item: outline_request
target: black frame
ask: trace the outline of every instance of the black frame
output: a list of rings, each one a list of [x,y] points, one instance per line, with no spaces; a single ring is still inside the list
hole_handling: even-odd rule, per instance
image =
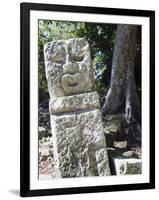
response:
[[[50,195],[68,194],[83,193],[91,193],[98,192],[115,191],[132,190],[147,189],[151,189],[155,188],[155,124],[155,11],[143,10],[118,9],[114,8],[85,7],[81,6],[59,5],[40,4],[28,3],[21,3],[20,7],[21,17],[20,15],[21,33],[21,56],[20,54],[21,60],[20,64],[21,66],[21,82],[20,80],[21,88],[20,90],[21,94],[21,105],[20,109],[21,111],[20,115],[21,122],[20,133],[21,131],[20,148],[21,153],[20,156],[20,195],[23,197],[31,196]],[[114,185],[104,186],[106,185],[101,186],[81,187],[53,189],[30,190],[30,141],[30,137],[29,133],[30,125],[30,79],[29,75],[30,69],[29,62],[30,58],[29,54],[30,48],[29,40],[30,41],[29,35],[30,27],[30,11],[33,10],[54,11],[67,12],[86,13],[119,15],[130,16],[150,17],[150,77],[150,115],[149,119],[150,123],[150,155],[150,183],[132,184]]]

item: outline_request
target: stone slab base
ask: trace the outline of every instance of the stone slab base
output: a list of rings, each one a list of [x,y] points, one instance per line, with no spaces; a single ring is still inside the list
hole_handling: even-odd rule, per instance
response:
[[[109,167],[108,158],[105,139],[103,132],[103,127],[101,117],[101,112],[97,109],[95,110],[78,112],[74,112],[66,114],[56,115],[51,115],[51,121],[54,151],[54,157],[56,165],[55,167],[56,173],[56,177],[72,177],[95,176],[105,176],[110,175],[110,171]]]

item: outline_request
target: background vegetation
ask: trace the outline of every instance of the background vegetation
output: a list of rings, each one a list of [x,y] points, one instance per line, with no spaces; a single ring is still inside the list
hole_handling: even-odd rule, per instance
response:
[[[38,57],[39,65],[39,104],[38,113],[39,135],[39,174],[47,174],[52,177],[55,177],[54,169],[53,148],[52,140],[48,139],[52,136],[50,121],[49,104],[49,97],[45,72],[43,50],[43,46],[48,42],[55,40],[66,40],[72,38],[77,38],[84,37],[89,42],[96,85],[96,89],[100,97],[101,109],[105,103],[105,96],[110,93],[108,91],[112,84],[112,79],[110,84],[111,71],[115,68],[118,68],[117,72],[114,77],[115,85],[114,96],[109,96],[114,105],[113,99],[117,99],[117,103],[120,102],[119,106],[120,110],[106,114],[102,112],[102,117],[104,130],[104,134],[106,138],[106,143],[108,151],[108,155],[111,161],[114,157],[125,158],[123,155],[133,158],[141,158],[141,129],[140,125],[136,119],[134,113],[131,115],[127,115],[131,117],[130,123],[127,123],[125,115],[126,108],[126,103],[128,91],[131,95],[131,110],[134,110],[135,104],[134,96],[140,97],[141,91],[141,27],[122,25],[98,23],[75,22],[61,21],[39,20],[39,38],[38,45],[39,59]],[[133,60],[132,68],[129,67],[129,72],[132,76],[127,79],[128,72],[127,67],[129,60]],[[116,173],[112,163],[110,161],[111,174],[115,175]],[[123,75],[123,84],[119,85],[121,74]],[[123,101],[117,96],[117,92],[121,92],[121,94]],[[118,60],[118,62],[112,67],[112,60]],[[134,83],[129,88],[130,90],[125,90],[130,83]],[[137,29],[137,38],[132,29]],[[137,113],[141,113],[141,109],[137,107]],[[118,52],[120,53],[115,55],[113,59],[113,52]],[[52,154],[48,153],[47,157],[45,152],[52,152]],[[112,108],[113,106],[108,105],[107,107]],[[131,39],[135,37],[135,41]],[[135,70],[135,78],[134,75],[134,68]],[[118,26],[122,27],[120,30]],[[43,155],[44,150],[44,157]]]
[[[92,60],[94,71],[94,75],[96,83],[96,89],[99,93],[101,104],[105,103],[104,102],[104,98],[106,94],[109,87],[111,70],[112,59],[115,42],[116,31],[117,25],[113,24],[95,23],[77,22],[59,21],[43,20],[39,20],[39,39],[38,43],[39,61],[39,100],[43,99],[43,97],[48,96],[47,82],[45,76],[45,71],[43,53],[43,48],[44,44],[50,41],[55,40],[84,37],[86,38],[90,45]],[[140,64],[141,66],[140,60],[141,44],[140,46],[141,40],[138,36],[138,43],[136,47],[137,48],[136,59],[136,66],[137,71],[135,75],[139,94],[140,92],[141,85],[140,80],[141,80],[140,75]]]

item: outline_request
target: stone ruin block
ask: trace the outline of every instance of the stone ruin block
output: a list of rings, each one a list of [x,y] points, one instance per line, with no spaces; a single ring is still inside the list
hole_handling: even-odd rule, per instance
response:
[[[62,40],[54,41],[47,43],[44,47],[45,67],[46,75],[50,97],[50,101],[49,106],[51,118],[52,135],[53,141],[56,177],[72,177],[95,176],[105,176],[110,175],[109,165],[105,139],[103,131],[103,127],[98,95],[95,91],[95,86],[89,46],[88,42],[83,38],[76,39],[70,39],[66,41]]]
[[[114,160],[116,175],[127,175],[138,174],[142,174],[142,159],[129,158],[123,159],[125,158],[121,159],[118,158],[114,159]]]

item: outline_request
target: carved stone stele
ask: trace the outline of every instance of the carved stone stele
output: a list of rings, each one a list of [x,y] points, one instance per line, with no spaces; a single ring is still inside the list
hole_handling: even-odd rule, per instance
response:
[[[49,105],[51,118],[51,123],[53,139],[54,153],[56,177],[70,177],[93,176],[101,176],[110,175],[110,171],[109,166],[105,138],[103,132],[103,128],[98,95],[94,90],[94,82],[90,51],[88,42],[83,38],[76,38],[65,41],[62,40],[49,42],[44,47],[45,67],[46,75],[50,97],[50,101]]]
[[[67,96],[77,94],[83,93],[90,92],[94,90],[94,81],[90,54],[89,45],[85,39],[81,38],[79,39],[72,39],[65,41],[60,40],[58,41],[54,41],[47,43],[44,47],[45,68],[47,81],[48,81],[48,87],[51,99],[54,98]]]

